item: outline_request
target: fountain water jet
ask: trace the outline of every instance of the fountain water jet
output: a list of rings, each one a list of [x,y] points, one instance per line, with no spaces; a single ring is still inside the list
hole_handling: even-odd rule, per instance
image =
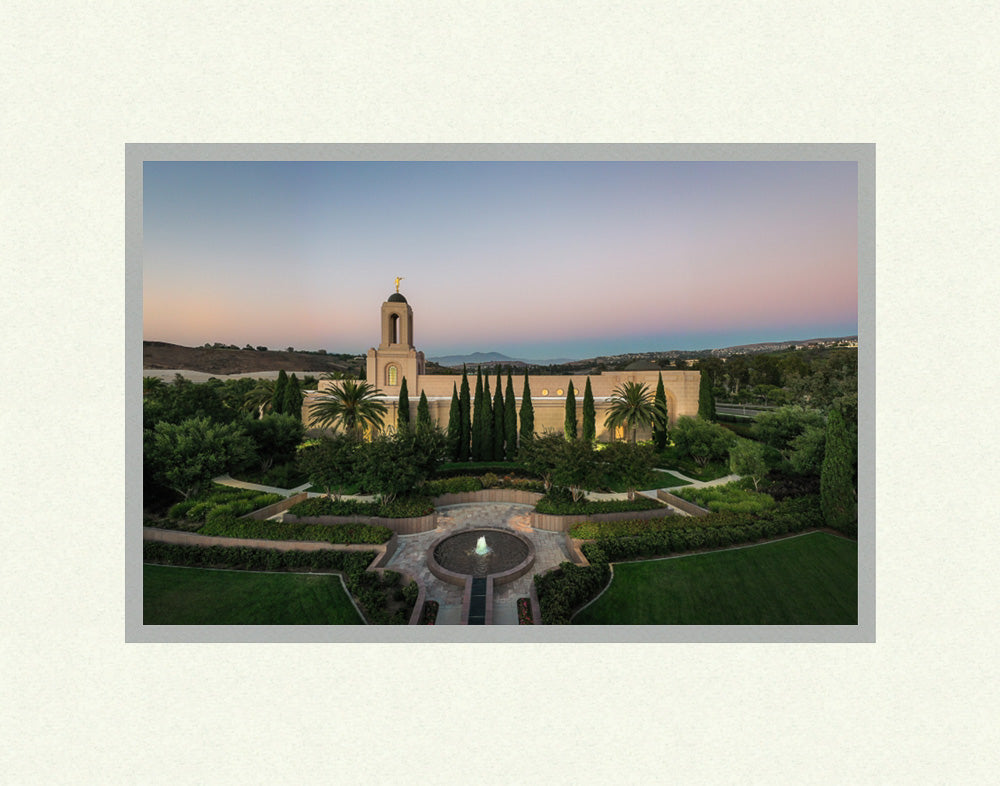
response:
[[[492,552],[491,551],[486,542],[485,536],[479,536],[475,549],[476,555],[480,556],[484,556]]]

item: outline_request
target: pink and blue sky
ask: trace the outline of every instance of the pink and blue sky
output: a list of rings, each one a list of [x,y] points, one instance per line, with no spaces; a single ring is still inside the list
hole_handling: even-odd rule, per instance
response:
[[[531,359],[718,347],[858,333],[857,164],[851,162],[209,162],[146,161],[143,168],[143,338],[194,346],[207,342],[362,353],[379,341],[379,307],[394,288],[394,276],[404,276],[400,289],[414,309],[415,345],[429,356],[491,351]]]

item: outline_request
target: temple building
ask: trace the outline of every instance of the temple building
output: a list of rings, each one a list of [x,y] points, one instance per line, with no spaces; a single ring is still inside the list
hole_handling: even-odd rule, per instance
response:
[[[426,375],[424,353],[416,350],[414,342],[413,310],[398,288],[380,307],[381,342],[367,352],[367,381],[380,390],[388,411],[385,422],[388,426],[396,424],[401,382],[406,378],[412,423],[416,418],[416,411],[422,391],[426,396],[433,421],[447,430],[453,389],[461,389],[461,375]],[[572,381],[577,403],[576,407],[579,431],[585,387],[589,375],[595,408],[597,440],[605,442],[626,437],[620,428],[613,434],[604,425],[610,398],[617,387],[628,381],[647,384],[651,396],[655,394],[659,376],[662,372],[670,423],[674,424],[679,416],[697,416],[700,372],[674,369],[666,370],[633,368],[643,364],[634,364],[625,370],[584,375],[528,375],[536,434],[551,430],[562,432],[564,427],[566,393]],[[524,383],[524,374],[512,376],[517,409],[519,414]],[[309,392],[303,404],[303,421],[307,428],[311,427],[310,406],[316,393]],[[496,374],[484,371],[484,378],[489,378],[491,396],[495,394]],[[319,384],[320,393],[332,387],[336,382],[322,379]],[[469,374],[471,396],[475,391],[475,368]],[[650,438],[649,429],[640,429],[636,437],[641,440]],[[506,373],[501,378],[506,391]]]

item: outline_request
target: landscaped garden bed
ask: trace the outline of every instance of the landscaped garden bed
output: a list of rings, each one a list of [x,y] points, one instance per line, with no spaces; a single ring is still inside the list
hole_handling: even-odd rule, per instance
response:
[[[388,518],[415,518],[433,514],[434,507],[430,500],[424,497],[398,498],[389,503],[367,502],[350,499],[342,499],[338,500],[326,497],[318,497],[305,500],[289,508],[288,513],[300,518],[309,518],[329,516],[362,516]]]
[[[677,496],[712,512],[730,511],[747,513],[762,512],[775,506],[775,500],[769,494],[752,491],[746,486],[747,482],[741,480],[722,485],[680,488],[672,492]]]
[[[439,605],[438,601],[428,600],[424,603],[419,624],[426,625],[435,625],[439,609]]]
[[[665,507],[662,503],[644,496],[637,496],[632,500],[617,500],[595,501],[583,499],[574,502],[568,492],[554,488],[536,504],[536,513],[551,515],[583,515],[607,513],[652,510]]]
[[[534,624],[531,610],[530,599],[526,597],[517,598],[517,605],[518,621],[519,625],[529,625]]]

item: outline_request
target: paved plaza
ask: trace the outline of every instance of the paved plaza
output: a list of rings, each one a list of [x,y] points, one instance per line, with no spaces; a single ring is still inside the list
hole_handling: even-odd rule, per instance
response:
[[[570,559],[565,547],[565,534],[531,529],[529,524],[533,508],[529,505],[506,503],[469,503],[438,508],[438,527],[433,531],[411,535],[400,535],[398,549],[385,567],[404,572],[412,576],[426,588],[426,599],[437,601],[440,605],[436,624],[460,624],[463,588],[438,580],[427,567],[426,552],[430,545],[445,533],[475,527],[493,527],[513,530],[531,540],[536,550],[535,562],[531,572],[513,582],[496,587],[493,599],[493,624],[517,625],[516,598],[528,596],[534,575]]]

